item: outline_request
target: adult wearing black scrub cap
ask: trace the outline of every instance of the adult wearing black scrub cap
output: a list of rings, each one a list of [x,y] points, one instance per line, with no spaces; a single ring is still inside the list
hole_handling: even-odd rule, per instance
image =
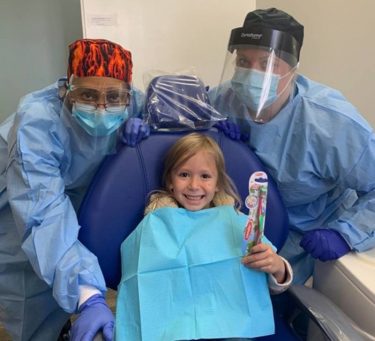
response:
[[[210,91],[211,102],[216,109],[229,116],[229,121],[218,126],[233,138],[241,138],[253,149],[277,184],[288,212],[290,227],[290,233],[287,241],[280,253],[289,260],[294,269],[296,283],[304,283],[312,273],[314,259],[325,261],[339,258],[352,250],[359,252],[375,247],[375,229],[373,223],[375,219],[375,136],[372,128],[340,92],[311,80],[297,73],[304,33],[304,27],[292,16],[275,8],[256,10],[247,14],[243,26],[232,30],[221,81],[218,86]]]

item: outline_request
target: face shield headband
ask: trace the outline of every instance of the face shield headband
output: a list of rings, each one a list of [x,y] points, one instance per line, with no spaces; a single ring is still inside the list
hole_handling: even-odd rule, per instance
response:
[[[280,31],[266,28],[258,27],[244,28],[240,27],[232,30],[228,46],[228,50],[231,54],[238,46],[255,46],[261,48],[266,48],[277,51],[278,56],[292,66],[292,67],[298,65],[300,50],[300,46],[296,39],[290,34]]]

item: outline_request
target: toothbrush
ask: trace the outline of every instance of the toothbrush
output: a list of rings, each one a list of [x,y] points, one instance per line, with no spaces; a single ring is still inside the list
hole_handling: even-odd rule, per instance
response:
[[[268,178],[265,172],[258,171],[253,173],[250,177],[249,182],[249,194],[245,200],[245,204],[249,211],[248,219],[244,231],[242,250],[244,254],[249,254],[253,246],[261,242],[262,237],[264,233],[267,198],[268,182]]]

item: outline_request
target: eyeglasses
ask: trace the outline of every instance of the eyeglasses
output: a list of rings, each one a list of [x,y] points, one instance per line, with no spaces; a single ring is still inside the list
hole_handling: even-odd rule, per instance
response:
[[[95,108],[96,110],[99,105],[103,105],[107,109],[122,106],[127,106],[131,92],[131,90],[127,89],[123,89],[111,88],[103,90],[93,89],[95,88],[78,87],[71,84],[68,89],[70,94],[71,99],[75,102],[81,103]]]

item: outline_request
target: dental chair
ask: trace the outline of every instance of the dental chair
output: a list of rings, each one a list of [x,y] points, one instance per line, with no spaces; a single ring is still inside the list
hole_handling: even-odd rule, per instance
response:
[[[121,146],[116,154],[107,156],[97,172],[81,205],[79,213],[80,230],[79,239],[87,248],[97,256],[108,287],[116,290],[121,278],[120,245],[142,219],[148,195],[151,191],[161,188],[161,179],[164,156],[171,145],[180,137],[189,132],[172,132],[154,132],[134,148]],[[278,309],[274,308],[276,335],[257,338],[257,340],[303,340],[294,329],[293,322],[297,312],[304,311],[317,326],[326,340],[362,340],[353,327],[353,322],[330,301],[313,289],[302,286],[292,286],[284,295],[284,299],[288,306],[296,309],[289,309],[292,313],[279,313]],[[227,171],[237,187],[243,202],[248,194],[248,182],[250,174],[256,171],[264,171],[264,167],[254,153],[244,143],[227,138],[223,133],[212,128],[200,131],[215,139],[221,148],[225,158]],[[268,239],[280,250],[286,240],[288,232],[288,220],[286,211],[275,184],[269,176],[269,182],[266,214],[265,233]],[[247,214],[247,208],[243,204],[242,211]]]

